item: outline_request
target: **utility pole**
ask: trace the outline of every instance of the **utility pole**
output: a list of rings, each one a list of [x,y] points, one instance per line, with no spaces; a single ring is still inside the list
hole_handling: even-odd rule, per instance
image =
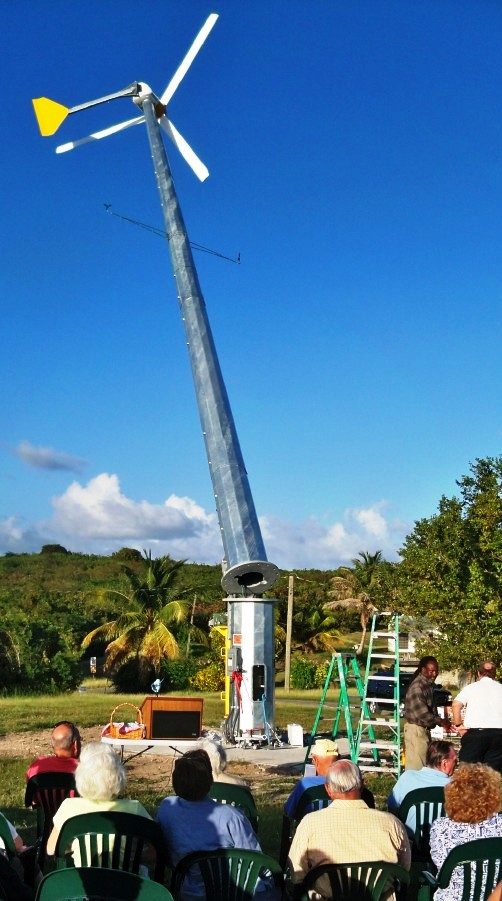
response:
[[[291,654],[292,628],[292,624],[294,597],[294,574],[290,574],[288,581],[288,596],[287,617],[286,634],[285,657],[285,691],[289,693],[290,689],[290,676]]]
[[[193,601],[192,606],[191,612],[190,623],[188,631],[187,643],[186,648],[186,658],[188,659],[189,655],[191,638],[191,633],[193,625],[196,604],[197,598],[197,593],[194,593]]]

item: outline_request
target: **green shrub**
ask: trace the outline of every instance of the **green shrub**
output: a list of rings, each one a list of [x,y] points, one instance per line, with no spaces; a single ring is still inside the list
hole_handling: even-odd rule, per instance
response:
[[[324,688],[326,681],[329,666],[329,662],[328,661],[317,665],[315,669],[314,678],[314,688]]]
[[[176,691],[183,690],[189,687],[191,678],[198,671],[199,663],[191,658],[187,659],[171,660],[164,660],[161,664],[159,677],[163,680],[162,691]]]
[[[316,687],[315,679],[316,673],[316,664],[304,658],[298,657],[293,657],[291,664],[291,687],[297,689],[311,689]]]
[[[200,670],[189,679],[189,686],[196,690],[203,692],[211,692],[222,691],[224,688],[224,670],[221,663],[211,663],[210,665]]]
[[[45,619],[29,619],[22,617],[3,618],[3,626],[0,630],[0,689],[3,694],[51,694],[74,690],[81,682],[80,652],[76,648],[70,633],[61,634],[59,627]]]
[[[118,550],[112,553],[112,558],[125,561],[132,561],[141,562],[143,559],[142,555],[140,551],[134,548],[123,547]]]

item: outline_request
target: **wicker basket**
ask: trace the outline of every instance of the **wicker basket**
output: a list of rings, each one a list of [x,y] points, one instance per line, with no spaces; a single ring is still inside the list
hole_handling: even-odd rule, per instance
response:
[[[141,710],[134,705],[128,702],[124,702],[116,706],[111,713],[110,719],[109,736],[115,738],[134,740],[143,739],[145,736],[145,727],[142,718]],[[125,706],[130,707],[135,711],[135,721],[139,726],[127,732],[119,732],[124,725],[125,721],[121,723],[114,722],[114,715],[118,709]]]

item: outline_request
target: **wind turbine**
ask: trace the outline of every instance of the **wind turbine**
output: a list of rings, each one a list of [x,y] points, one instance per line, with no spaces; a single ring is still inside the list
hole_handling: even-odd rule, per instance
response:
[[[226,729],[228,738],[245,744],[265,740],[274,724],[274,620],[272,600],[261,598],[262,593],[273,587],[279,575],[278,567],[268,561],[231,410],[187,234],[160,130],[168,135],[199,179],[203,182],[209,173],[206,167],[167,117],[166,107],[219,17],[214,12],[207,19],[161,96],[156,96],[147,84],[135,81],[120,91],[70,108],[44,97],[32,100],[42,136],[53,135],[67,117],[81,111],[119,98],[130,97],[141,110],[141,115],[101,130],[81,139],[57,146],[56,154],[72,150],[88,142],[102,139],[142,123],[146,125],[161,202],[180,308],[184,326],[225,556],[222,585],[228,596],[229,605],[227,674],[231,679],[233,699]]]

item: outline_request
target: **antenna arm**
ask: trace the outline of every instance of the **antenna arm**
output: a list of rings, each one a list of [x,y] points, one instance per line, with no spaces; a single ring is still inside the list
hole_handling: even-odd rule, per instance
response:
[[[69,114],[81,111],[107,102],[116,99],[124,97],[135,97],[140,93],[141,85],[137,82],[133,82],[120,91],[73,107],[69,110]]]

